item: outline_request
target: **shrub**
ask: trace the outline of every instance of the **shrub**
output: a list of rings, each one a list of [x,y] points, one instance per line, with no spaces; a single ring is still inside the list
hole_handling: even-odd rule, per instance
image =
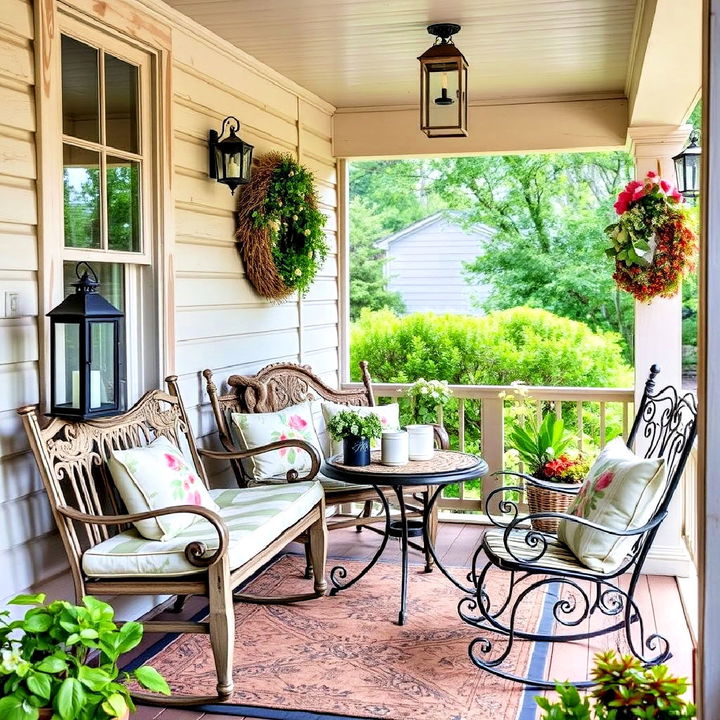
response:
[[[517,379],[533,385],[618,387],[632,385],[632,370],[623,363],[619,336],[613,333],[595,332],[582,323],[562,318],[540,309],[521,307],[492,313],[483,317],[421,313],[399,317],[388,311],[364,312],[353,326],[351,336],[351,366],[354,379],[359,379],[358,362],[368,360],[373,378],[379,382],[412,382],[420,377],[443,380],[456,384],[508,385]]]

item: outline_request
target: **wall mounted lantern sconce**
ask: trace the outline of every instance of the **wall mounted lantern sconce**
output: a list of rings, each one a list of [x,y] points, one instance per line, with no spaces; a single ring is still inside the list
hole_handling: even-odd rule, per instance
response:
[[[236,133],[240,128],[240,123],[234,116],[225,117],[219,136],[216,130],[209,130],[209,177],[229,186],[232,194],[239,185],[249,183],[251,176],[253,146],[243,141]]]
[[[701,148],[698,144],[699,140],[699,133],[694,129],[689,136],[689,145],[680,153],[672,158],[675,165],[676,176],[678,189],[685,198],[698,198],[700,187],[700,178]]]
[[[110,303],[97,291],[99,284],[96,273],[87,263],[81,262],[76,267],[77,282],[72,284],[76,290],[46,315],[50,318],[51,351],[50,356],[51,388],[50,415],[80,421],[121,413],[124,408],[124,389],[125,349],[123,324],[124,314]],[[84,265],[86,269],[81,276],[80,268]]]
[[[468,98],[467,93],[468,65],[462,53],[454,44],[452,36],[462,30],[460,25],[449,23],[440,23],[427,26],[427,32],[436,37],[435,44],[419,57],[421,76],[420,91],[421,129],[429,138],[442,137],[467,137]]]

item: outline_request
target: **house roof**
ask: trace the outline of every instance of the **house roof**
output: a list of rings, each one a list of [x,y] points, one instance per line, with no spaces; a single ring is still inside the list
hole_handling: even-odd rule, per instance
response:
[[[466,215],[463,211],[454,210],[456,211],[439,211],[416,222],[392,234],[380,239],[375,242],[375,246],[386,251],[395,242],[441,222],[448,222],[460,226],[462,218]],[[475,234],[471,231],[465,231],[469,237],[474,234],[484,237],[487,237],[493,233],[493,229],[485,225],[477,224]]]

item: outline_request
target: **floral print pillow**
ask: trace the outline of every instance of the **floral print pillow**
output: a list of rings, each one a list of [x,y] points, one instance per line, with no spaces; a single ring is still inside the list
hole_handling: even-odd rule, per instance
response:
[[[636,456],[619,436],[606,445],[591,468],[578,494],[569,507],[568,513],[614,530],[627,530],[640,527],[648,522],[654,514],[667,487],[664,458],[646,459]],[[623,538],[590,528],[568,520],[561,520],[558,529],[558,538],[565,543],[577,558],[589,568],[602,572],[611,572],[618,568],[637,538]]]
[[[303,440],[313,446],[322,457],[319,443],[315,431],[310,407],[308,403],[301,403],[276,413],[232,413],[231,419],[236,431],[235,436],[242,450],[253,449],[275,442],[291,439]],[[298,447],[291,446],[253,456],[243,463],[245,469],[255,482],[286,482],[288,471],[294,470],[302,475],[308,472],[312,465],[309,453]]]
[[[125,450],[114,450],[108,460],[108,466],[119,493],[129,512],[136,513],[179,505],[201,506],[219,512],[219,507],[212,499],[203,481],[198,475],[193,466],[187,462],[181,451],[165,437],[159,437],[147,446]],[[188,513],[176,513],[171,515],[139,521],[134,524],[139,533],[146,539],[168,541],[195,522],[199,516]]]

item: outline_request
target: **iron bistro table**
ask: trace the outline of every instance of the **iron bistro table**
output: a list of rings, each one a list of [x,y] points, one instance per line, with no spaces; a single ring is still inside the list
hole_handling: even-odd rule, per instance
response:
[[[347,570],[342,566],[333,567],[330,574],[333,595],[354,585],[375,565],[384,551],[390,537],[399,538],[401,543],[402,563],[401,604],[398,620],[398,625],[404,625],[407,618],[408,554],[409,537],[421,537],[435,564],[452,583],[464,592],[470,591],[456,580],[438,560],[428,534],[429,520],[435,503],[443,488],[448,485],[482,477],[488,473],[488,464],[477,456],[456,451],[436,450],[432,458],[424,461],[411,461],[402,466],[387,466],[380,463],[380,451],[373,451],[370,465],[357,467],[341,464],[341,456],[334,457],[324,463],[321,472],[327,477],[349,483],[373,486],[382,504],[385,516],[385,529],[381,544],[367,566],[355,577],[347,582],[342,582],[347,576]],[[408,520],[405,502],[404,491],[410,487],[437,485],[436,489],[429,495],[429,500],[424,508],[422,520]],[[400,514],[400,520],[392,520],[388,501],[381,488],[392,488],[396,496]]]

